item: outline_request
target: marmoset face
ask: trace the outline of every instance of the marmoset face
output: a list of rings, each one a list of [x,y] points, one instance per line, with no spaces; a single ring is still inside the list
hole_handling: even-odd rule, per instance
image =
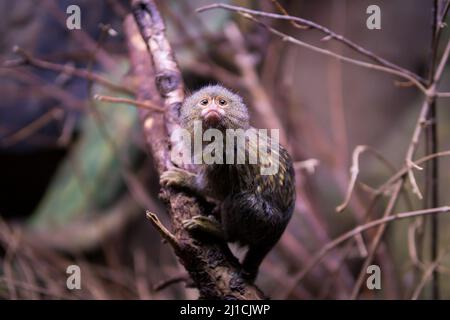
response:
[[[189,130],[193,129],[194,121],[201,121],[203,129],[214,128],[221,130],[232,129],[247,129],[249,126],[249,119],[247,107],[243,102],[241,97],[219,85],[205,87],[197,91],[185,100],[181,108],[181,118],[182,126]]]

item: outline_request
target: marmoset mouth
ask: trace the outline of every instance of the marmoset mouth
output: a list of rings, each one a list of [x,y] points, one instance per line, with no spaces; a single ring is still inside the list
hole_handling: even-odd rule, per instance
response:
[[[204,115],[203,117],[205,121],[209,124],[216,124],[220,122],[221,117],[220,113],[216,110],[208,110]]]

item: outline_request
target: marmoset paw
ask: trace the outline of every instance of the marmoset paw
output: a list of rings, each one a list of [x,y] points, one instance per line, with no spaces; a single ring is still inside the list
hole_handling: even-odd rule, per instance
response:
[[[211,216],[206,216],[198,215],[191,218],[192,219],[187,219],[182,222],[183,227],[191,234],[206,234],[222,240],[224,237],[219,222],[215,218]]]
[[[160,177],[160,183],[162,186],[169,187],[177,186],[180,187],[185,187],[189,186],[189,182],[190,178],[194,175],[189,172],[182,169],[176,168],[174,168],[169,170],[162,173]]]
[[[212,223],[211,222],[208,217],[199,215],[198,215],[188,219],[184,220],[182,223],[183,227],[189,232],[199,230],[208,229],[208,225]]]

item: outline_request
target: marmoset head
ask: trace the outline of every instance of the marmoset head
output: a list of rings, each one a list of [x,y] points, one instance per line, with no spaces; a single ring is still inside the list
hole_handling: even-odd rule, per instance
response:
[[[249,126],[249,119],[247,107],[243,102],[241,97],[225,88],[219,85],[213,85],[204,87],[194,93],[186,99],[181,108],[181,118],[182,126],[189,130],[193,130],[194,121],[201,121],[203,129],[214,128],[221,130],[232,129],[247,129]]]

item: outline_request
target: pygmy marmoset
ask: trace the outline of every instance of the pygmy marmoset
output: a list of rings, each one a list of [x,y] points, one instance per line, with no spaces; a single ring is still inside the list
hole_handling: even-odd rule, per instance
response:
[[[262,139],[261,134],[255,129],[258,139],[249,141],[242,145],[245,151],[259,150],[256,144],[264,142],[269,152],[259,154],[258,162],[252,164],[247,162],[239,164],[235,161],[209,164],[199,164],[197,175],[177,168],[164,172],[161,177],[162,185],[188,188],[204,196],[218,200],[217,216],[196,216],[184,222],[184,227],[193,234],[199,231],[226,241],[248,246],[248,250],[242,263],[243,274],[252,281],[256,277],[259,266],[266,255],[280,238],[286,227],[293,212],[295,200],[295,178],[291,159],[287,151],[281,145],[272,146],[270,137]],[[225,138],[227,129],[241,129],[246,130],[250,128],[248,110],[241,97],[219,85],[205,87],[197,91],[185,100],[180,110],[180,125],[194,137],[194,122],[200,121],[203,130],[212,128],[220,130]],[[272,174],[261,174],[262,166],[278,161],[277,171]],[[235,147],[236,155],[239,147]]]

